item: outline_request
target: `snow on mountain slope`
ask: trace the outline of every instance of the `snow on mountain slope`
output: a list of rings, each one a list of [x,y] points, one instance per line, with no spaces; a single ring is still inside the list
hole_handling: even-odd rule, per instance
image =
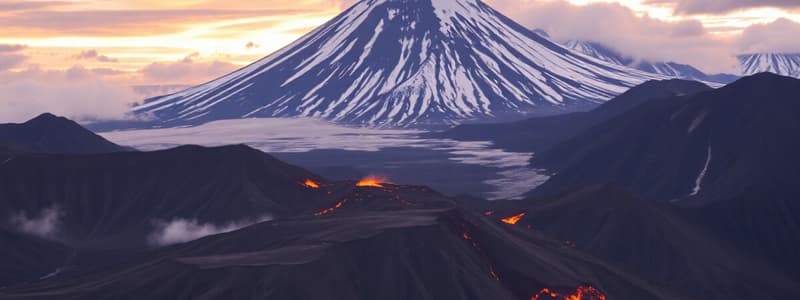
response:
[[[739,56],[739,60],[742,66],[742,73],[745,75],[751,75],[763,72],[771,72],[776,74],[798,78],[800,78],[800,53],[796,54],[785,54],[768,53],[764,54],[751,54]]]
[[[672,62],[654,62],[643,60],[636,60],[599,43],[577,40],[571,40],[564,43],[564,46],[578,52],[601,60],[607,62],[632,68],[642,71],[672,78],[676,78],[725,84],[732,82],[740,77],[728,74],[717,74],[709,75],[690,65],[683,64]]]
[[[614,50],[597,43],[578,40],[571,40],[562,44],[566,47],[570,49],[589,56],[608,62],[620,65],[626,65],[632,64],[635,60],[624,56],[620,53]]]
[[[489,119],[552,109],[568,109],[573,105],[604,101],[644,81],[661,77],[577,54],[538,35],[502,15],[479,0],[363,0],[332,20],[279,51],[246,67],[208,83],[174,94],[151,99],[134,109],[134,113],[151,117],[159,128],[200,124],[215,120],[260,117],[314,117],[345,124],[375,127],[420,127],[450,125],[469,120]]]

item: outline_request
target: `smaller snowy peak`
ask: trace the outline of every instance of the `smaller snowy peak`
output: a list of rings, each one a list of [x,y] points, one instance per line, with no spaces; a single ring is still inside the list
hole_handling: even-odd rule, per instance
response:
[[[551,38],[550,36],[545,30],[541,29],[533,29],[532,32],[544,38],[550,39]]]
[[[739,78],[738,76],[729,74],[707,74],[690,65],[671,62],[661,62],[635,59],[600,43],[588,41],[576,40],[572,40],[562,43],[565,47],[582,54],[610,63],[629,67],[634,69],[667,77],[684,79],[689,80],[703,81],[709,83],[727,84],[732,82]]]
[[[742,75],[751,75],[764,72],[769,72],[785,76],[800,78],[800,53],[759,53],[757,54],[752,54],[742,55],[738,57],[742,68]]]
[[[617,51],[598,43],[579,40],[571,40],[564,43],[563,45],[568,48],[583,54],[608,62],[620,65],[624,65],[626,66],[632,64],[634,60],[623,55]]]

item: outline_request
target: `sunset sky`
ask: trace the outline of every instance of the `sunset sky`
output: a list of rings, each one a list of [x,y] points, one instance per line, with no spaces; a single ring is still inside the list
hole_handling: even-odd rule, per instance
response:
[[[72,0],[60,1],[0,0],[0,103],[33,111],[40,108],[27,108],[31,102],[46,104],[53,95],[86,98],[117,95],[119,102],[139,101],[143,94],[161,92],[156,91],[133,93],[116,87],[140,85],[184,85],[201,83],[267,55],[335,16],[351,4],[348,0],[252,0],[248,1],[210,0]],[[556,40],[583,39],[606,43],[631,56],[654,60],[672,60],[693,64],[709,72],[735,72],[734,54],[754,52],[800,52],[800,1],[789,0],[488,0],[486,2],[528,27],[546,29]],[[41,92],[41,83],[56,92]],[[93,107],[101,104],[89,101],[85,106]],[[0,111],[0,121],[9,118]],[[57,85],[66,81],[61,91]]]

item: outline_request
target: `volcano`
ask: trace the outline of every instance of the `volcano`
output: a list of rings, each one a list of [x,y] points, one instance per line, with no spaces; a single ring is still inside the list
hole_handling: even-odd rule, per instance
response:
[[[223,119],[278,117],[313,117],[350,125],[377,127],[432,127],[453,125],[466,121],[486,120],[584,108],[588,105],[604,101],[646,80],[661,77],[578,54],[526,29],[478,0],[365,0],[359,2],[332,20],[284,48],[248,66],[210,82],[173,94],[149,99],[131,113],[152,119],[148,126],[169,127],[200,124]]]

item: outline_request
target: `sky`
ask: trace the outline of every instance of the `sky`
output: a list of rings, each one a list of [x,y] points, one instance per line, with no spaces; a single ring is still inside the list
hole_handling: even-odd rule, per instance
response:
[[[0,107],[0,121],[18,121],[45,110],[83,119],[119,117],[126,112],[130,103],[212,79],[267,55],[329,20],[352,4],[353,0],[245,0],[0,0]],[[800,52],[800,0],[484,0],[526,27],[545,29],[556,41],[579,39],[605,43],[634,58],[650,60],[667,60],[693,64],[707,72],[736,72],[735,54],[759,52]]]

